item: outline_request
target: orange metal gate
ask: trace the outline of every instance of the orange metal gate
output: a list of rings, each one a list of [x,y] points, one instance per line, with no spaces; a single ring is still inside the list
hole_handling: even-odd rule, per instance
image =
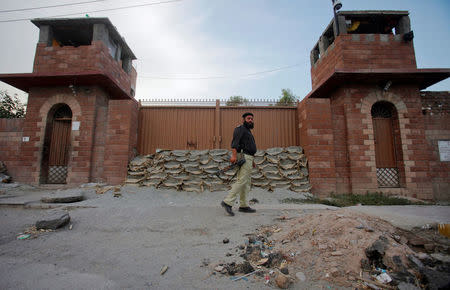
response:
[[[218,148],[230,148],[234,128],[241,124],[243,112],[251,111],[255,116],[255,127],[253,131],[258,149],[264,149],[275,147],[283,147],[299,145],[297,125],[297,112],[296,107],[223,107],[217,102],[216,107],[163,107],[159,106],[141,107],[139,114],[138,147],[139,154],[150,154],[155,153],[156,149],[166,149],[175,150],[194,149],[198,150]]]

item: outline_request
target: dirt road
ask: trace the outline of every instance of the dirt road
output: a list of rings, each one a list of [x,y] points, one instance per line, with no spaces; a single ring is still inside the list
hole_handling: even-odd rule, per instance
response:
[[[39,233],[36,238],[18,240],[17,236],[43,216],[58,209],[39,209],[39,197],[52,191],[27,187],[11,189],[0,189],[4,192],[2,200],[30,200],[31,209],[0,207],[0,278],[0,288],[5,289],[146,289],[150,288],[159,289],[259,289],[272,288],[264,285],[262,277],[250,277],[246,280],[232,281],[229,276],[214,273],[214,268],[217,264],[243,261],[236,249],[247,240],[245,235],[253,232],[261,226],[275,224],[280,216],[294,218],[335,208],[322,205],[303,205],[281,204],[280,200],[290,197],[299,197],[298,193],[287,191],[268,192],[263,190],[252,190],[250,198],[256,198],[260,202],[253,206],[258,210],[254,215],[237,212],[235,217],[226,216],[219,204],[226,193],[220,192],[189,193],[123,186],[118,197],[114,197],[112,190],[98,196],[93,188],[73,189],[74,193],[83,191],[88,200],[73,204],[68,210],[71,217],[72,230],[66,227],[53,232]],[[296,289],[328,288],[343,289],[324,281],[312,281],[306,277],[306,282],[297,281],[294,285]],[[168,266],[167,272],[161,276],[160,271],[164,266]],[[225,238],[229,239],[229,244],[222,243]]]
[[[92,189],[84,189],[88,199],[76,204],[78,208],[68,209],[71,217],[72,231],[68,227],[52,232],[39,234],[36,239],[16,240],[19,234],[53,209],[27,209],[4,207],[0,209],[1,224],[0,229],[0,289],[57,289],[66,288],[89,289],[143,289],[147,288],[170,289],[214,288],[218,289],[263,288],[264,284],[251,279],[232,282],[228,276],[211,274],[215,265],[221,261],[226,262],[243,260],[234,251],[237,246],[244,243],[246,233],[250,233],[260,226],[274,223],[274,219],[282,215],[297,216],[328,208],[321,205],[282,205],[277,200],[299,194],[284,191],[273,193],[253,190],[251,198],[256,198],[261,202],[253,206],[259,210],[254,214],[236,213],[235,217],[227,217],[219,204],[225,193],[194,193],[162,191],[146,188],[123,187],[121,191],[122,197],[113,197],[112,191],[97,196]],[[44,194],[38,190],[30,190],[30,195],[38,196]],[[165,264],[169,267],[164,276],[159,273]],[[227,245],[222,242],[224,238],[231,240]],[[16,189],[16,194],[20,196],[20,189]]]

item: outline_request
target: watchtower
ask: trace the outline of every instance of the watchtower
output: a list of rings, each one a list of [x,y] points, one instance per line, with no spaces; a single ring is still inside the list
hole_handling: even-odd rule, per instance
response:
[[[126,175],[128,161],[134,155],[137,139],[137,126],[138,104],[134,98],[137,73],[131,62],[137,58],[108,18],[64,18],[60,19],[35,19],[30,21],[39,28],[39,36],[32,73],[0,75],[0,80],[29,93],[26,118],[24,122],[20,149],[22,161],[11,171],[16,171],[15,180],[35,184],[42,183],[75,184],[93,182],[122,183]]]
[[[450,69],[417,69],[413,42],[414,34],[411,28],[408,11],[339,11],[320,37],[310,53],[312,90],[299,105],[300,115],[300,139],[309,159],[310,181],[315,192],[322,195],[333,193],[352,193],[383,192],[427,199],[433,199],[433,189],[430,162],[430,144],[427,143],[420,91],[450,76]]]

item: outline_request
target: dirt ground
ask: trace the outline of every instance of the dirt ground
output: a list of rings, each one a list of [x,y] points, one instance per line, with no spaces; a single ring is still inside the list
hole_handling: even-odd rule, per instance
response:
[[[386,235],[390,243],[398,245],[395,253],[403,257],[412,251],[404,243],[395,241],[398,234],[393,226],[389,223],[356,211],[312,204],[298,205],[279,203],[282,199],[292,197],[299,198],[299,194],[284,190],[269,192],[262,190],[252,190],[249,199],[257,198],[258,202],[253,205],[258,211],[252,215],[236,211],[236,217],[227,217],[219,204],[226,192],[213,192],[193,193],[126,186],[116,192],[112,190],[97,195],[94,188],[66,189],[75,193],[83,192],[87,200],[57,208],[42,209],[38,197],[55,191],[54,189],[29,187],[1,188],[0,201],[30,199],[27,208],[7,206],[0,207],[0,289],[59,289],[63,288],[92,289],[262,289],[278,288],[276,280],[281,268],[286,267],[291,289],[353,289],[359,285],[361,258],[365,257],[364,250],[382,235]],[[273,263],[272,267],[260,263],[263,256],[249,260],[260,272],[235,281],[233,279],[243,274],[237,273],[232,276],[224,271],[217,271],[217,266],[241,263],[246,260],[241,254],[253,246],[248,237],[264,237],[267,247],[264,254],[281,253],[279,264]],[[35,224],[37,220],[50,213],[62,210],[68,211],[72,219],[69,225],[52,232],[31,232],[30,238],[19,241],[18,237]],[[161,274],[166,265],[167,271]]]

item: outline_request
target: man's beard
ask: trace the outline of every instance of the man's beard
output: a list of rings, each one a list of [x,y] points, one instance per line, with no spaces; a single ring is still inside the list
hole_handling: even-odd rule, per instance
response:
[[[253,129],[254,127],[254,123],[249,123],[245,121],[244,122],[244,126],[249,129]]]

